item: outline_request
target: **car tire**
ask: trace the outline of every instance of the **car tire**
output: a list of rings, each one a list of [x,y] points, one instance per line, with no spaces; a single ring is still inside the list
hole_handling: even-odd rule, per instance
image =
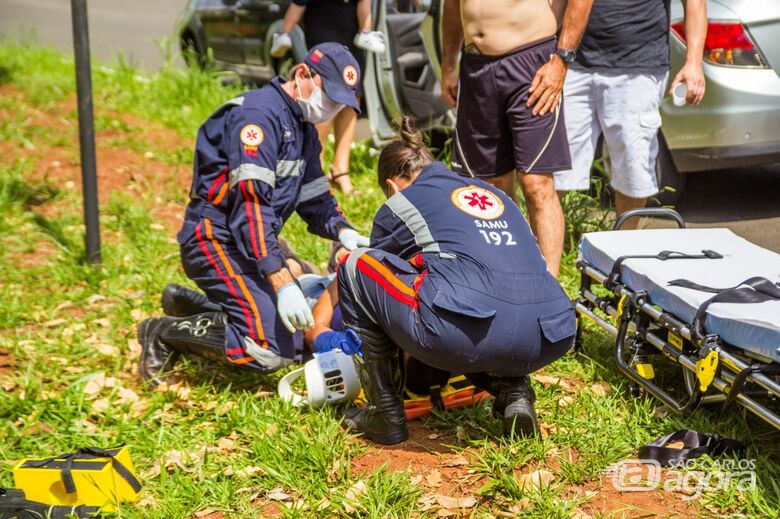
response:
[[[286,80],[291,78],[291,71],[293,67],[297,64],[291,53],[289,53],[282,58],[271,58],[271,63],[274,71],[277,76],[281,76]]]
[[[663,134],[659,131],[658,138],[659,148],[655,166],[657,183],[661,191],[648,199],[647,205],[651,207],[667,206],[676,204],[683,192],[687,178],[685,174],[679,172],[674,163],[669,149]],[[611,176],[611,171],[608,153],[602,135],[597,142],[594,162],[591,171],[589,195],[599,200],[600,205],[604,208],[614,208],[614,193],[609,183]]]
[[[187,33],[182,36],[180,44],[181,48],[182,56],[186,64],[190,67],[195,68],[205,69],[206,65],[207,59],[199,47],[195,38],[191,33]]]

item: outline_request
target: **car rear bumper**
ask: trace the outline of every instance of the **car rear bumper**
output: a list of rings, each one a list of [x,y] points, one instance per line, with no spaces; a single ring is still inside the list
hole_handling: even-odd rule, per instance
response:
[[[768,142],[743,144],[730,146],[688,148],[671,150],[672,157],[678,170],[688,172],[727,168],[762,164],[774,162],[780,162],[780,140]]]
[[[697,107],[685,106],[676,108],[667,96],[661,106],[663,121],[662,131],[679,171],[690,171],[726,167],[733,165],[763,163],[778,159],[780,136],[780,76],[771,68],[729,67],[705,63],[706,92],[702,104]],[[682,64],[684,46],[672,37],[672,78]]]

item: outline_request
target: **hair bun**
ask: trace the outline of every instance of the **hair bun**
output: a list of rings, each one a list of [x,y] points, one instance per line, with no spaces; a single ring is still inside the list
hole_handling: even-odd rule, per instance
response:
[[[405,114],[402,118],[400,128],[400,140],[410,149],[416,151],[420,149],[424,146],[423,136],[417,129],[413,118]]]

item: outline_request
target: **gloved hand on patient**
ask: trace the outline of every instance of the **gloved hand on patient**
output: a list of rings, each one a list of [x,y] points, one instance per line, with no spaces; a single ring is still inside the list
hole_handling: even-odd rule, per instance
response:
[[[357,354],[362,356],[361,346],[362,342],[358,335],[350,328],[343,332],[331,331],[324,332],[318,335],[314,341],[312,346],[316,353],[322,353],[336,349],[341,349],[346,355],[353,355]]]

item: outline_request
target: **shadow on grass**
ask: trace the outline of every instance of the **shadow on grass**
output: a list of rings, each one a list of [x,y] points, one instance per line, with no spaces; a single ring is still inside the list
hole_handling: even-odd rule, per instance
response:
[[[12,77],[10,68],[6,67],[7,66],[0,65],[0,85],[6,84],[11,82]]]

